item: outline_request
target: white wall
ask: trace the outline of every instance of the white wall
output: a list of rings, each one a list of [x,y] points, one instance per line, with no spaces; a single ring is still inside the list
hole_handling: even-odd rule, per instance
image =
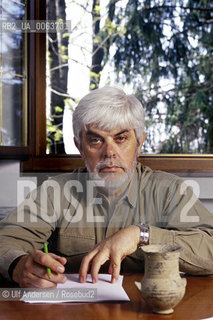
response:
[[[0,160],[0,207],[15,207],[17,204],[17,181],[20,175],[20,163],[19,161],[7,160],[9,161]]]
[[[8,207],[15,207],[21,203],[28,193],[37,187],[37,177],[24,177],[20,176],[20,161],[9,160],[5,161],[0,160],[0,208]],[[22,183],[22,188],[19,187]]]
[[[213,213],[213,177],[184,177],[185,182],[190,184],[190,181],[192,181],[196,183],[199,187],[199,192],[198,196],[199,198],[208,210]],[[193,188],[193,184],[192,182],[192,186]],[[195,187],[196,189],[196,184]]]

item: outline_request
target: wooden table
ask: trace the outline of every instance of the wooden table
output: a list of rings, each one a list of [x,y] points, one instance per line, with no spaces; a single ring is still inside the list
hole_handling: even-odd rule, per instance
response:
[[[186,293],[183,299],[175,308],[173,314],[167,315],[161,315],[153,314],[144,302],[134,284],[134,281],[140,281],[143,275],[125,275],[123,285],[131,301],[130,302],[106,303],[73,303],[51,304],[29,304],[18,301],[0,301],[0,320],[63,320],[69,319],[70,320],[114,320],[112,319],[121,320],[119,319],[126,320],[140,319],[144,320],[149,319],[163,319],[167,320],[174,319],[183,320],[198,319],[202,319],[213,316],[213,278],[209,277],[187,277],[187,282]],[[5,287],[6,284],[2,282],[1,287]]]

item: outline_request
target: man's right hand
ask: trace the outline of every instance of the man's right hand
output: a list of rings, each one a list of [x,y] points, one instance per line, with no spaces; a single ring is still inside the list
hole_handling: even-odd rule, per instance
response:
[[[64,283],[66,280],[66,276],[63,275],[65,269],[64,266],[67,262],[66,258],[58,256],[54,254],[50,253],[47,254],[39,250],[35,250],[28,255],[21,257],[15,267],[12,274],[12,279],[20,285],[18,286],[25,288],[29,287],[40,288],[47,288],[56,287],[57,283]],[[46,269],[48,266],[51,270],[51,274],[48,276]]]

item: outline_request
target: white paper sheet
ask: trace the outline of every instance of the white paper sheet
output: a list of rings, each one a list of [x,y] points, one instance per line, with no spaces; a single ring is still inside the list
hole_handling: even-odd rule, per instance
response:
[[[98,282],[95,284],[92,283],[91,275],[88,275],[86,283],[79,283],[79,274],[66,274],[68,280],[63,284],[58,284],[57,288],[51,289],[41,289],[37,290],[32,289],[24,291],[23,298],[22,296],[21,301],[32,303],[51,303],[74,302],[88,302],[111,301],[128,301],[130,300],[122,286],[123,276],[119,276],[118,282],[114,284],[110,283],[111,279],[111,275],[105,274],[99,274]]]

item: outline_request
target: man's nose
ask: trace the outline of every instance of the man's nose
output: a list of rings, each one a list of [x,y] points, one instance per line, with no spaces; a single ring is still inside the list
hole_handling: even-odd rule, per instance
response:
[[[115,158],[116,156],[116,149],[113,143],[114,142],[105,142],[103,150],[103,155],[104,159],[111,158]]]

